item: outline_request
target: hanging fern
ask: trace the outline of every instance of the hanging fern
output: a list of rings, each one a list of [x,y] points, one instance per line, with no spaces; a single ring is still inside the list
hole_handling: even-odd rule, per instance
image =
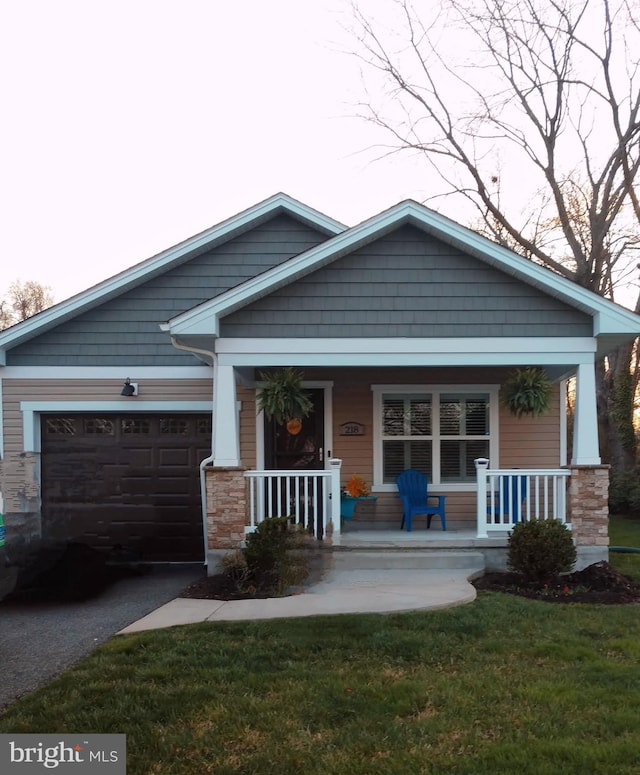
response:
[[[303,373],[291,367],[287,367],[268,374],[260,373],[260,379],[265,383],[258,394],[257,401],[258,409],[264,412],[268,419],[272,419],[277,423],[281,425],[292,419],[300,420],[310,414],[313,410],[313,404],[308,392],[302,388]]]
[[[534,366],[522,369],[517,369],[508,376],[501,389],[501,398],[502,402],[512,414],[519,418],[524,415],[537,416],[551,410],[552,384],[543,369]]]

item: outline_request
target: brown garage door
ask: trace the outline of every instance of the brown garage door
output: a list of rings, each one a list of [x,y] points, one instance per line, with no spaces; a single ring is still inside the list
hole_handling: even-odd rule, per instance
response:
[[[78,540],[107,551],[119,545],[140,555],[144,561],[203,561],[203,537],[199,469],[199,463],[211,453],[211,415],[179,414],[133,414],[105,415],[42,415],[42,463],[43,537],[56,540]]]

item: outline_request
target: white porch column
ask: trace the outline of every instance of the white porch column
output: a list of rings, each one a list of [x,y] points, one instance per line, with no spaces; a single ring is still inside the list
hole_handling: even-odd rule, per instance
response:
[[[332,527],[334,536],[339,536],[341,531],[341,504],[340,481],[340,476],[342,460],[338,458],[331,458],[329,461],[329,469],[331,472],[330,487],[331,491],[330,498],[330,513],[329,517]]]
[[[488,538],[487,527],[487,471],[489,464],[489,460],[485,458],[479,458],[474,461],[476,469],[477,481],[476,496],[477,518],[477,538]]]
[[[241,467],[239,443],[239,425],[236,392],[236,384],[234,367],[229,365],[220,365],[217,358],[214,367],[213,412],[213,467]]]
[[[578,364],[576,386],[576,398],[573,437],[572,465],[598,465],[602,462],[599,455],[598,432],[598,425],[596,397],[595,363]]]

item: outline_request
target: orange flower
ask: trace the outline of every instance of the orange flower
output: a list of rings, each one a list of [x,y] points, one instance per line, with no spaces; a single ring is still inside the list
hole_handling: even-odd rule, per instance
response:
[[[360,497],[369,495],[369,491],[364,480],[361,476],[353,474],[348,480],[344,489],[346,494],[351,497]]]

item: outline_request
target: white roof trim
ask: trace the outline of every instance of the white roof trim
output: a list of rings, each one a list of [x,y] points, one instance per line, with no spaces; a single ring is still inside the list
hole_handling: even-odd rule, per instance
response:
[[[220,318],[316,270],[348,252],[352,251],[404,223],[410,223],[432,235],[539,289],[594,317],[594,337],[606,334],[640,334],[640,317],[629,311],[526,259],[447,218],[413,201],[405,201],[311,249],[174,318],[168,323],[172,335],[205,334],[218,336]]]
[[[192,254],[222,243],[242,231],[280,211],[288,213],[324,231],[329,235],[335,235],[345,230],[346,226],[283,193],[279,193],[263,201],[199,234],[192,237],[165,251],[134,266],[75,296],[52,307],[27,320],[0,333],[0,350],[7,350],[79,314],[84,311],[120,294],[149,278],[166,270],[173,264],[187,259]]]

